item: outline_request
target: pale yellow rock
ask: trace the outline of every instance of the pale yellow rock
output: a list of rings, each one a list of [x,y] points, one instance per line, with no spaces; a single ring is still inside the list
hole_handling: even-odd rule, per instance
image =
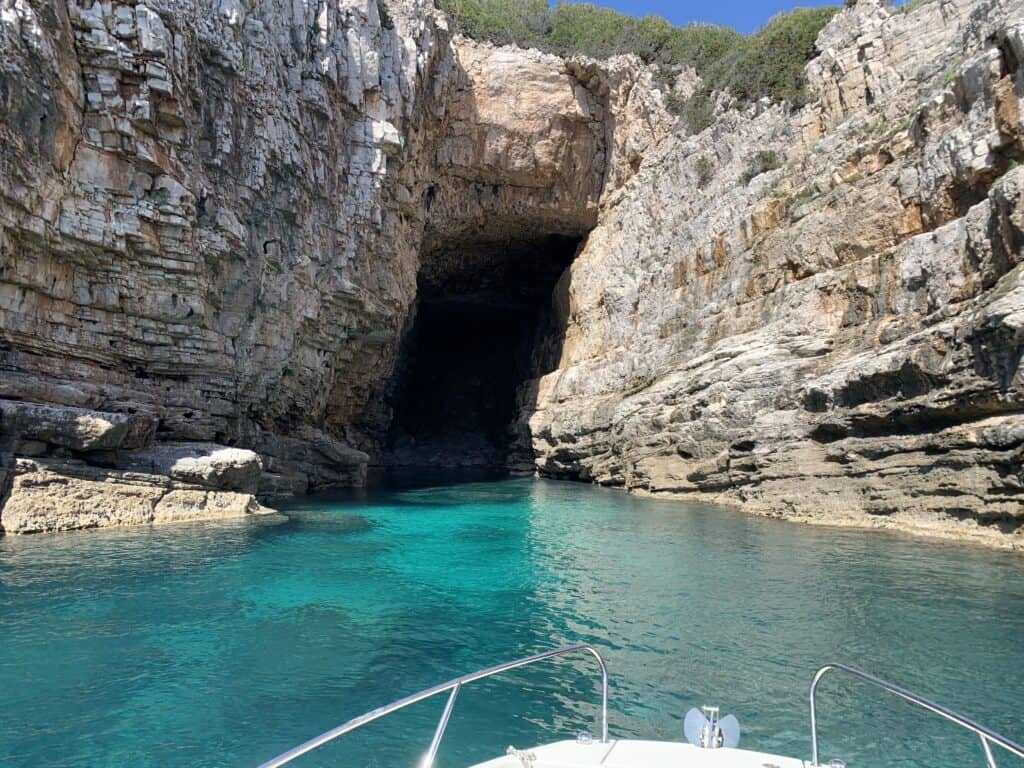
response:
[[[0,512],[0,526],[5,533],[18,534],[59,531],[126,525],[230,519],[274,512],[258,503],[253,494],[188,487],[162,476],[118,471],[106,471],[75,462],[33,461],[23,459],[18,461],[6,502]]]
[[[226,519],[268,512],[256,500],[253,495],[233,492],[194,490],[173,490],[163,496],[156,504],[153,517],[154,523]]]
[[[101,479],[90,479],[65,475],[36,464],[19,461],[6,502],[0,512],[0,525],[6,533],[31,533],[147,523],[152,522],[156,504],[167,492],[167,488],[161,485],[114,476]]]

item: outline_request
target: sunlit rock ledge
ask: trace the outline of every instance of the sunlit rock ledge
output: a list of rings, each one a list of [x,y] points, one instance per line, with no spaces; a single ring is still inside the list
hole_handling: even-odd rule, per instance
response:
[[[203,443],[175,443],[153,444],[154,424],[144,419],[86,409],[0,400],[0,425],[15,459],[2,475],[5,498],[0,524],[5,533],[32,533],[122,525],[236,518],[274,512],[256,500],[263,468],[260,458],[254,451]]]
[[[3,523],[5,533],[36,533],[111,526],[232,519],[275,512],[258,502],[253,494],[233,491],[217,491],[173,481],[162,475],[104,469],[79,462],[56,462],[48,460],[17,459],[10,485],[9,496],[4,508]]]

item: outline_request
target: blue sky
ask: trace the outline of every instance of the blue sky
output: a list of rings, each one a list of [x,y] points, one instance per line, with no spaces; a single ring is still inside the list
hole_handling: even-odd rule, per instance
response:
[[[791,9],[798,6],[813,7],[842,4],[842,0],[710,0],[621,0],[590,0],[593,4],[614,8],[625,13],[640,16],[652,14],[660,16],[675,24],[681,25],[694,21],[725,24],[745,33],[753,32],[779,11]]]

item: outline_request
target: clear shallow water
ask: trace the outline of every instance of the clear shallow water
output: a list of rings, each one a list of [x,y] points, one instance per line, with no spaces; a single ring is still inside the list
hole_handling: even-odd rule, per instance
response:
[[[290,520],[0,538],[0,764],[16,766],[251,766],[358,713],[457,674],[556,645],[587,640],[603,648],[612,674],[612,735],[681,739],[681,715],[690,706],[714,702],[741,719],[744,746],[808,757],[806,688],[814,669],[824,660],[846,660],[926,694],[1020,740],[1024,733],[1024,559],[1008,555],[881,534],[797,526],[708,508],[642,499],[586,486],[523,479],[371,493],[311,502],[290,512]],[[581,656],[473,684],[461,694],[438,764],[452,768],[517,747],[596,729],[598,690],[591,663]],[[820,711],[824,756],[844,756],[851,766],[983,766],[976,740],[879,693],[835,679],[822,685]],[[377,723],[297,761],[299,766],[410,766],[425,747],[444,702],[439,697]]]

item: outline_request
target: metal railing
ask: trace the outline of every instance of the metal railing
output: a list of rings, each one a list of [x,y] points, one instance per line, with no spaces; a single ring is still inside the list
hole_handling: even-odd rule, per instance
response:
[[[585,643],[555,649],[474,672],[424,690],[364,714],[317,736],[262,764],[259,768],[275,768],[286,764],[302,755],[360,727],[403,708],[446,691],[450,693],[427,752],[421,763],[421,768],[432,768],[451,715],[458,694],[463,685],[485,678],[554,657],[576,652],[588,652],[595,658],[600,668],[602,692],[601,717],[601,743],[608,743],[608,675],[606,665],[597,650]]]
[[[958,713],[900,687],[855,668],[841,663],[830,663],[820,668],[815,675],[810,686],[810,718],[812,746],[812,765],[819,766],[819,758],[816,709],[816,694],[818,685],[823,676],[831,670],[839,670],[891,693],[913,704],[940,716],[974,733],[979,736],[988,768],[997,768],[991,748],[992,743],[1019,757],[1024,758],[1024,747]]]

